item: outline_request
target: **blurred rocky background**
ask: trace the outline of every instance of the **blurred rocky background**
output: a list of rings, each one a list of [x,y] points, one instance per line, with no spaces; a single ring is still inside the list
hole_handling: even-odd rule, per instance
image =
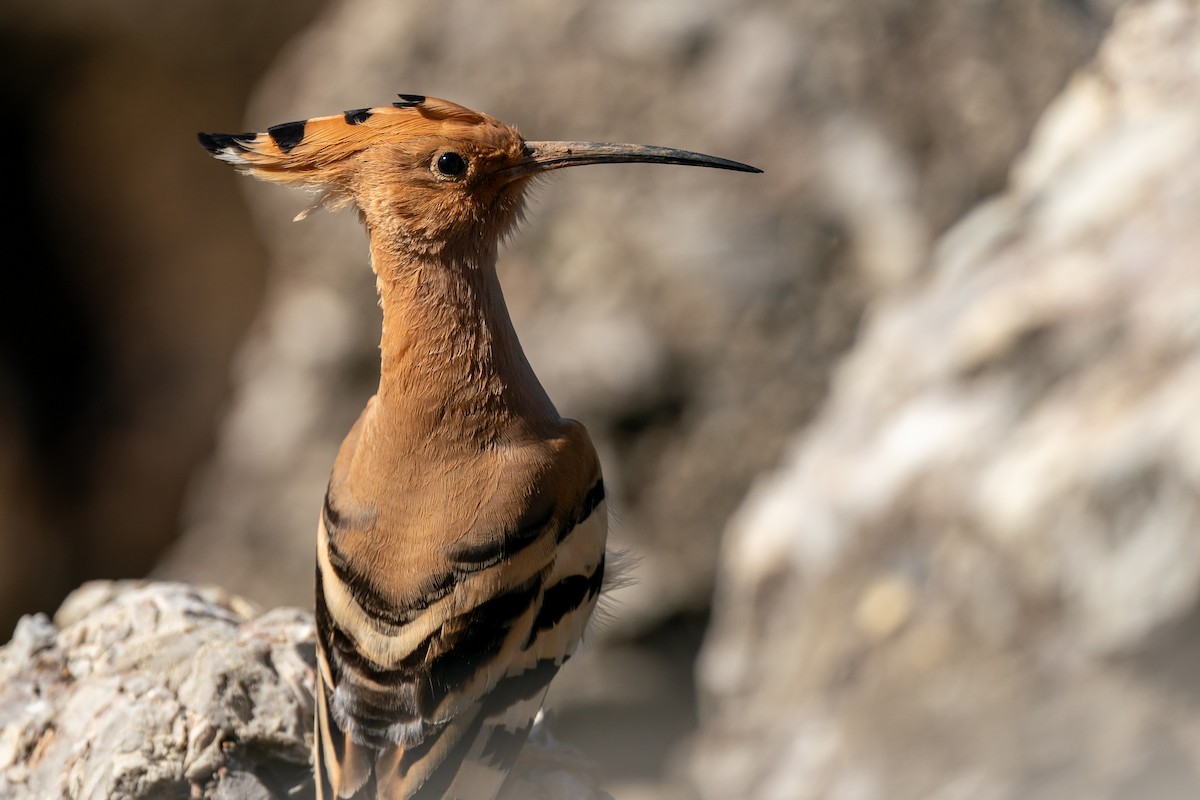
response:
[[[701,797],[1051,800],[1065,798],[1183,800],[1200,794],[1200,381],[1200,4],[1158,0],[1123,8],[1098,56],[1044,112],[1003,193],[981,204],[938,240],[926,272],[868,312],[853,350],[838,368],[822,411],[793,442],[778,471],[758,481],[730,524],[723,546],[713,628],[701,661],[703,732],[691,766]]]
[[[573,171],[543,186],[501,263],[502,281],[529,356],[561,411],[584,421],[598,441],[619,520],[613,540],[640,560],[590,649],[554,686],[555,730],[602,763],[614,798],[911,798],[1196,797],[1200,718],[1193,676],[1200,667],[1199,431],[1196,427],[1200,180],[1200,4],[1183,0],[810,0],[550,2],[315,0],[298,4],[11,0],[0,9],[6,244],[0,304],[0,624],[54,605],[84,578],[153,575],[218,584],[261,605],[310,605],[313,529],[334,449],[374,388],[379,324],[363,236],[347,213],[289,222],[307,198],[237,178],[194,145],[194,131],[252,129],[417,92],[453,99],[519,125],[529,137],[632,141],[683,146],[757,164],[762,177],[638,165]]]

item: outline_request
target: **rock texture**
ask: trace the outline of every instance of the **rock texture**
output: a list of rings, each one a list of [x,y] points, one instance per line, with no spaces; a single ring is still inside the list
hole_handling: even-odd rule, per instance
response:
[[[1194,677],[1200,665],[1200,341],[1200,4],[1189,0],[1156,0],[1124,7],[1095,62],[1079,72],[1042,118],[1003,195],[981,205],[937,242],[930,271],[871,310],[857,345],[838,371],[828,401],[775,474],[760,480],[731,523],[723,554],[715,623],[700,666],[705,710],[693,773],[701,798],[882,799],[1186,798],[1200,794],[1200,697]]]
[[[315,797],[309,762],[313,727],[314,645],[312,615],[286,607],[260,614],[244,600],[221,590],[163,583],[99,582],[85,585],[70,596],[52,620],[43,615],[23,617],[11,641],[0,650],[0,795],[7,800],[166,800],[176,798],[215,800],[289,800]],[[611,800],[598,786],[594,765],[573,749],[558,742],[540,719],[501,800]]]
[[[313,636],[311,616],[298,610],[280,609],[259,616],[243,601],[218,589],[198,589],[179,584],[93,583],[72,594],[51,621],[44,614],[22,618],[11,641],[0,652],[0,796],[14,800],[57,797],[92,800],[201,797],[228,800],[270,800],[314,795],[309,765],[313,711]]]

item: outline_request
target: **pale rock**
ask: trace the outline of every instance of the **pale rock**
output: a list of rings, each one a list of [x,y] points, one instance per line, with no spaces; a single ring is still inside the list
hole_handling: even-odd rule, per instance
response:
[[[8,800],[43,800],[52,796],[80,800],[155,800],[187,797],[206,800],[296,800],[315,796],[310,761],[314,707],[314,634],[311,614],[283,607],[261,614],[242,599],[215,588],[163,583],[93,582],[72,593],[56,615],[57,626],[42,614],[22,618],[11,641],[0,649],[0,796]],[[509,800],[612,800],[599,787],[595,766],[577,750],[557,741],[540,717],[503,796]]]
[[[1200,456],[1200,347],[1200,270],[1200,102],[1200,4],[1183,0],[1157,0],[1125,6],[1093,63],[1078,73],[1044,115],[1004,194],[985,202],[935,243],[930,268],[871,309],[856,345],[837,371],[828,400],[775,473],[762,478],[727,528],[714,624],[699,667],[704,710],[692,771],[700,797],[1020,800],[1182,798],[1200,795],[1200,701],[1193,678],[1200,665]]]

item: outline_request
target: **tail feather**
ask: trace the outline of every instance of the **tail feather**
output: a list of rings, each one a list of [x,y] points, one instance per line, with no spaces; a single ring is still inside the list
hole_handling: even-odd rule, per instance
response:
[[[558,671],[559,664],[547,659],[524,673],[504,679],[470,711],[460,714],[416,747],[390,747],[378,750],[354,742],[341,731],[326,704],[327,689],[319,679],[315,760],[319,800],[368,800],[401,798],[415,800],[494,800],[516,761],[543,701],[550,681]]]
[[[375,777],[375,752],[368,747],[357,743],[348,738],[333,720],[329,712],[327,699],[329,690],[322,677],[318,674],[318,693],[315,725],[314,756],[318,800],[376,800],[378,792]]]
[[[481,724],[465,757],[455,774],[446,796],[465,799],[485,798],[489,800],[497,795],[512,769],[532,727],[533,721],[544,700],[547,689],[543,689],[530,698],[516,703],[497,714],[481,719]]]

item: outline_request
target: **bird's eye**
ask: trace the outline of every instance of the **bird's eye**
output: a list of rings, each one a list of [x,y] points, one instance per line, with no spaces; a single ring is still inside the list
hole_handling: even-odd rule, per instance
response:
[[[467,162],[461,155],[455,152],[449,151],[441,154],[436,160],[435,165],[437,172],[444,176],[453,178],[460,177],[467,171]]]

